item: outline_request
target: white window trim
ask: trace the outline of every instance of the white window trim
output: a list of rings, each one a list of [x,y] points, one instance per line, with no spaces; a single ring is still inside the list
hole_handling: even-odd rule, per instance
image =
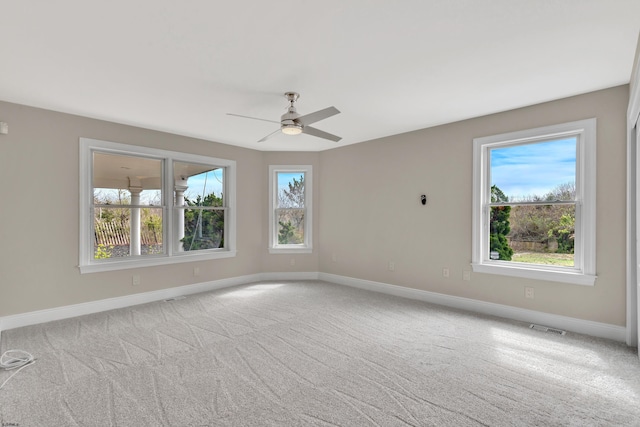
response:
[[[80,138],[80,191],[79,224],[80,228],[79,239],[79,267],[81,274],[198,261],[236,257],[236,161],[203,156],[86,138]],[[92,187],[93,165],[92,154],[94,150],[125,155],[141,156],[165,160],[163,168],[163,207],[163,240],[165,248],[165,254],[154,256],[118,258],[96,261],[93,257],[92,219],[91,208],[93,201]],[[227,209],[225,217],[225,249],[188,252],[177,252],[173,243],[175,233],[174,186],[172,170],[173,161],[210,164],[226,168],[225,182],[226,190],[225,198]]]
[[[472,270],[476,272],[593,286],[596,278],[596,118],[568,123],[473,139],[473,184],[472,261]],[[488,223],[490,192],[488,177],[490,168],[488,150],[497,146],[546,140],[564,136],[577,136],[576,181],[576,207],[579,232],[576,232],[575,251],[575,268],[545,266],[495,260],[489,260]]]
[[[276,254],[309,253],[313,252],[312,243],[312,214],[313,210],[312,203],[312,187],[313,189],[312,165],[269,165],[269,253]],[[275,208],[277,205],[277,195],[278,197],[276,174],[279,172],[305,172],[305,207],[304,230],[304,243],[300,244],[279,245],[277,235],[278,229],[275,224]]]

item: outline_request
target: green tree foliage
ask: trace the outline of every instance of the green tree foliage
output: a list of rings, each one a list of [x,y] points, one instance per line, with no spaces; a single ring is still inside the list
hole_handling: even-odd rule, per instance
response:
[[[278,242],[280,244],[285,244],[300,243],[296,237],[296,227],[289,221],[285,222],[279,221]]]
[[[559,220],[548,232],[549,237],[555,238],[558,244],[557,253],[574,253],[575,241],[574,242],[575,228],[575,210],[571,213],[567,213],[562,215]]]
[[[574,253],[575,221],[575,205],[561,205],[556,209],[557,213],[552,217],[551,225],[548,231],[548,237],[556,239],[558,246],[557,253]],[[559,200],[563,201],[574,200],[576,194],[575,183],[569,182],[558,186],[546,195],[547,200]]]
[[[112,252],[113,246],[108,246],[101,244],[100,244],[95,248],[94,257],[96,259],[104,259],[109,258],[112,256]]]
[[[156,243],[162,242],[162,219],[160,215],[154,213],[154,210],[149,208],[142,208],[142,221],[143,225],[154,237]]]
[[[513,251],[509,245],[506,237],[510,232],[510,221],[509,221],[511,206],[491,206],[490,223],[490,251],[499,253],[499,260],[512,260]],[[508,197],[495,185],[491,187],[491,202],[508,202]]]
[[[574,253],[575,219],[575,205],[568,205],[525,205],[514,207],[511,212],[511,239],[517,241],[546,243],[551,239],[557,241],[557,253]],[[523,201],[534,202],[557,201],[568,201],[575,200],[575,183],[565,183],[558,186],[543,196],[532,195],[528,197]]]
[[[118,221],[121,227],[125,227],[128,223],[130,218],[130,210],[127,208],[118,208],[117,205],[126,205],[130,204],[130,196],[127,190],[122,189],[118,189],[117,193],[111,192],[112,193],[97,191],[94,194],[94,204],[105,205],[113,205],[114,207],[96,209],[96,220],[104,222],[113,222]]]
[[[185,217],[184,225],[185,229],[185,235],[182,240],[184,251],[210,249],[215,248],[224,247],[224,211],[220,210],[198,209],[198,207],[223,207],[223,198],[216,196],[213,192],[202,198],[199,194],[195,200],[191,200],[185,196],[185,205],[195,207],[192,209],[185,209],[184,213]]]

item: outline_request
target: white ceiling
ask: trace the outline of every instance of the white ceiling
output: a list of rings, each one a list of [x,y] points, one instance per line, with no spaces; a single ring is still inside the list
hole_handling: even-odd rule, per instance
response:
[[[0,0],[0,100],[29,105],[261,150],[317,151],[507,110],[628,83],[640,26],[640,0],[322,0],[221,1],[207,0],[55,0]],[[299,91],[298,111],[303,115],[333,105],[343,113],[312,125],[317,128],[344,137],[338,144],[306,135],[288,136],[280,134],[262,143],[255,142],[278,128],[277,124],[228,116],[227,112],[274,120],[286,111],[285,91]]]

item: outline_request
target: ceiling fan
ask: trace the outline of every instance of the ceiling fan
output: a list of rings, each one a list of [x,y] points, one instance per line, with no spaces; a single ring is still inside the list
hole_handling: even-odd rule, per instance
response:
[[[295,92],[286,92],[284,95],[290,104],[286,113],[282,115],[279,122],[265,119],[252,117],[229,113],[226,114],[233,116],[276,123],[280,125],[280,129],[273,132],[259,140],[258,142],[262,142],[270,138],[279,132],[289,135],[296,135],[303,133],[317,137],[327,139],[336,142],[341,141],[341,137],[331,134],[310,126],[309,125],[332,116],[341,112],[333,106],[305,115],[300,115],[296,110],[294,103],[299,98],[299,94]]]

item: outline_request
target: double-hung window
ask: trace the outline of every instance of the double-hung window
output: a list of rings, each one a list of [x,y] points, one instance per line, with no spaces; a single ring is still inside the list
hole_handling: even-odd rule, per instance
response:
[[[270,165],[269,170],[270,217],[269,222],[269,252],[274,253],[307,253],[312,251],[312,165],[294,166],[288,165],[282,166]]]
[[[593,285],[595,281],[595,263],[596,119],[590,119],[564,124],[474,139],[473,204],[473,241],[472,268],[477,272],[505,275],[586,285]]]
[[[89,139],[80,138],[80,258],[79,265],[82,273],[148,266],[235,256],[235,161]]]

